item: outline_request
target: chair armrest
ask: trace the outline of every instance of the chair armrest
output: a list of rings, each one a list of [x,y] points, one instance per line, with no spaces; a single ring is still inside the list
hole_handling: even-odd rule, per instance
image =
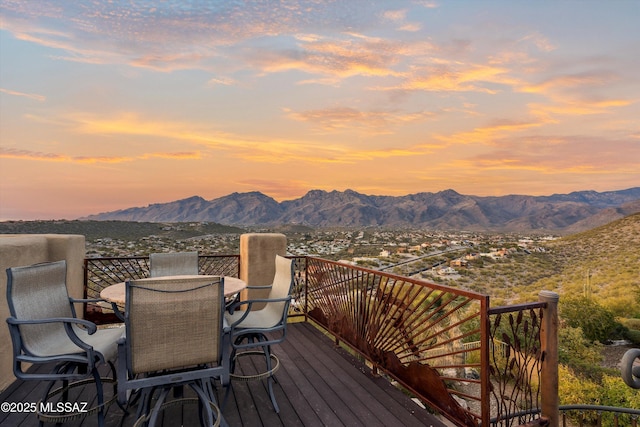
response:
[[[101,298],[80,299],[70,297],[69,298],[70,302],[73,303],[80,303],[99,302],[107,302],[105,299]]]
[[[96,332],[97,328],[96,324],[87,320],[76,318],[50,318],[27,320],[20,320],[13,317],[7,318],[7,323],[12,325],[31,324],[61,323],[65,324],[65,328],[68,325],[75,324],[82,325],[86,327],[87,331],[90,335]],[[74,332],[73,335],[77,337]]]
[[[79,303],[100,302],[107,302],[107,301],[101,298],[89,299],[80,299],[69,297],[69,302],[71,307],[72,313],[75,318],[76,314],[76,310],[74,304]]]
[[[239,307],[243,305],[248,305],[247,311],[250,311],[251,307],[254,303],[284,302],[290,301],[292,297],[288,295],[287,297],[274,299],[254,299],[238,301],[233,302],[226,310],[231,314],[233,314],[235,310]]]
[[[288,302],[293,298],[289,295],[289,296],[283,298],[269,299],[256,299],[240,301],[233,304],[228,310],[230,314],[234,313],[235,309],[243,305],[248,305],[243,314],[240,318],[228,326],[232,330],[246,318],[251,311],[252,303],[265,303]]]
[[[62,323],[65,329],[66,334],[71,341],[90,355],[92,355],[89,358],[93,364],[93,357],[94,351],[93,347],[82,340],[75,332],[72,327],[75,324],[85,326],[89,335],[94,334],[97,330],[97,326],[92,322],[83,319],[73,318],[50,318],[26,320],[20,320],[10,316],[7,320],[7,324],[16,328],[20,325],[33,324]]]

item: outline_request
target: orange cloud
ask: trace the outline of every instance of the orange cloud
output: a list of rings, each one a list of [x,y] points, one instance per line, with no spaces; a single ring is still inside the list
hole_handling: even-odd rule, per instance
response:
[[[405,54],[406,45],[402,43],[365,36],[358,34],[350,33],[339,39],[331,38],[325,38],[315,35],[305,35],[297,37],[299,44],[300,51],[277,51],[251,52],[251,56],[244,59],[266,73],[271,73],[298,70],[312,74],[318,74],[331,77],[324,80],[313,79],[314,82],[323,81],[332,84],[338,79],[343,79],[354,76],[375,76],[379,77],[392,76],[397,76],[401,74],[392,68]]]
[[[200,152],[176,152],[172,153],[166,152],[168,153],[155,153],[147,154],[140,157],[143,158],[159,158],[181,160],[195,160],[203,158]]]
[[[583,90],[586,88],[601,86],[610,83],[615,77],[609,73],[581,73],[583,74],[563,75],[554,77],[537,84],[529,84],[521,85],[517,90],[528,93],[539,93],[551,95],[555,90],[560,89],[564,90],[569,89],[579,88]]]
[[[120,163],[153,158],[165,158],[174,160],[199,159],[200,157],[199,153],[148,153],[138,156],[131,157],[121,156],[70,156],[52,153],[45,153],[21,149],[4,148],[0,146],[0,158],[29,160],[36,161],[59,162],[85,164],[110,163]]]
[[[313,183],[297,180],[261,179],[245,179],[237,182],[241,186],[245,187],[247,191],[259,191],[279,201],[285,200],[298,197],[312,188],[316,188]]]
[[[398,90],[444,92],[477,92],[495,94],[498,90],[485,87],[483,83],[490,83],[510,86],[517,85],[520,81],[508,75],[510,69],[489,65],[450,63],[446,61],[437,61],[442,65],[433,65],[404,74],[405,80],[401,85],[384,88],[381,90]]]
[[[288,117],[294,120],[306,122],[317,123],[321,129],[329,131],[339,129],[359,129],[369,134],[382,134],[390,132],[390,128],[401,124],[426,120],[433,118],[437,113],[429,112],[405,113],[380,110],[381,111],[362,111],[348,107],[335,107],[318,110],[310,110],[298,112],[293,112],[289,110],[284,111],[288,113]]]
[[[541,126],[542,122],[520,122],[503,120],[487,126],[474,128],[472,131],[461,132],[446,136],[440,135],[434,137],[449,144],[476,144],[493,145],[497,139],[503,138],[506,135]]]
[[[201,65],[201,61],[204,59],[203,55],[194,53],[178,53],[174,54],[147,54],[129,61],[130,66],[148,68],[157,71],[171,72],[179,70],[191,70],[205,68]]]
[[[623,107],[634,104],[634,101],[620,99],[598,100],[589,101],[589,100],[568,100],[561,101],[551,104],[530,103],[528,106],[532,115],[541,117],[550,118],[554,115],[561,115],[565,116],[570,115],[578,116],[581,115],[604,114],[609,113],[612,108]]]
[[[132,160],[131,158],[119,157],[97,156],[98,157],[80,156],[69,156],[52,153],[45,153],[21,149],[20,150],[16,149],[0,147],[0,158],[17,159],[39,161],[77,163],[118,163]]]
[[[254,162],[279,164],[286,162],[321,163],[353,163],[358,161],[394,157],[411,156],[425,153],[425,147],[419,145],[405,149],[396,147],[388,149],[370,150],[366,149],[362,150],[352,148],[348,146],[313,142],[301,140],[289,140],[269,138],[253,138],[203,129],[198,130],[193,123],[144,120],[133,114],[122,114],[114,118],[103,116],[96,117],[84,114],[68,116],[71,121],[68,125],[77,132],[92,134],[118,134],[144,136],[152,136],[185,141],[211,149],[223,149],[235,157]],[[189,158],[196,158],[202,154],[198,153],[193,155],[189,154]],[[411,120],[405,116],[402,120]]]

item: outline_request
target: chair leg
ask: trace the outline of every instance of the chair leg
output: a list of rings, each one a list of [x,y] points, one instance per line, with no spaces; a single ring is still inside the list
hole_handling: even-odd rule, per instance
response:
[[[112,390],[113,396],[118,396],[118,381],[116,368],[113,362],[109,361],[107,362],[110,368],[111,374],[111,379],[114,381]],[[116,398],[116,402],[117,404],[123,412],[127,412],[127,409],[124,404],[120,402],[120,399]]]
[[[103,427],[105,422],[104,405],[104,396],[103,387],[100,375],[97,368],[93,368],[92,374],[96,385],[97,397],[97,402],[99,407],[98,414],[98,426]]]
[[[205,390],[207,386],[202,387],[198,382],[190,384],[191,388],[195,391],[199,398],[199,407],[204,404],[204,411],[206,415],[206,424],[203,425],[210,426],[214,425],[215,421],[212,409],[210,403],[215,403],[215,399],[211,399],[215,396],[209,395]],[[227,425],[221,412],[220,411],[220,425]],[[202,416],[202,411],[200,411],[200,416]],[[203,421],[201,418],[201,422]]]
[[[225,387],[225,394],[222,401],[221,410],[225,408],[232,388],[232,383],[231,379]],[[236,363],[236,359],[237,349],[232,347],[231,353],[229,357],[230,363],[230,372],[233,373],[235,372]],[[238,344],[238,342],[235,343]]]
[[[161,409],[164,402],[165,402],[166,398],[170,391],[171,387],[166,387],[161,390],[158,399],[151,413],[151,416],[148,425],[152,426],[156,426],[157,420]]]
[[[140,398],[139,396],[140,402],[138,408],[136,412],[136,419],[139,419],[142,415],[147,416],[149,412],[151,407],[151,403],[153,396],[154,388],[148,389],[150,388],[145,388],[137,392],[140,393]]]
[[[272,373],[267,379],[267,384],[270,397],[273,406],[276,413],[279,413],[279,407],[276,401],[274,392],[273,388],[273,384],[274,378]],[[263,350],[265,355],[267,372],[271,371],[272,368],[271,359],[270,345],[264,345]]]
[[[235,369],[235,362],[236,350],[235,346],[239,346],[246,339],[248,344],[255,344],[255,347],[261,347],[265,357],[266,367],[268,373],[272,370],[270,344],[260,344],[269,340],[263,333],[253,333],[241,335],[235,340],[231,358],[231,372],[233,373]],[[276,380],[272,373],[267,379],[267,386],[270,398],[275,412],[279,414],[279,407],[276,400],[273,386],[273,382]],[[231,381],[226,391],[223,403],[223,408],[226,403],[232,383]]]

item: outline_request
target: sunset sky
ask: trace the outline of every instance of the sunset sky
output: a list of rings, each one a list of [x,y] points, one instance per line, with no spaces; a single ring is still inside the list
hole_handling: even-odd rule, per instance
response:
[[[280,201],[301,197],[310,190],[352,190],[371,195],[402,195],[451,189],[467,195],[550,194],[585,190],[608,191],[640,187],[640,0],[584,1],[345,0],[341,1],[155,1],[1,0],[0,5],[0,219],[72,219],[99,212],[172,201],[198,195],[210,200],[235,192],[259,191]]]

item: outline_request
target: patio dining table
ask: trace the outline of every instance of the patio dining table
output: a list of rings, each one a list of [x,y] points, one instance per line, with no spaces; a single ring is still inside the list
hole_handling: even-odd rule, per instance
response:
[[[100,297],[108,302],[113,303],[119,308],[123,308],[125,306],[126,298],[126,282],[121,282],[104,288],[100,293]],[[247,283],[244,281],[238,278],[227,276],[223,276],[224,280],[224,287],[223,292],[225,297],[231,298],[237,295],[247,287]],[[162,276],[163,279],[171,280],[174,279],[185,279],[197,277],[209,277],[213,279],[221,276],[207,275],[176,275],[174,276]],[[114,310],[116,315],[123,320],[122,312],[116,311]],[[143,281],[145,279],[139,279]]]

